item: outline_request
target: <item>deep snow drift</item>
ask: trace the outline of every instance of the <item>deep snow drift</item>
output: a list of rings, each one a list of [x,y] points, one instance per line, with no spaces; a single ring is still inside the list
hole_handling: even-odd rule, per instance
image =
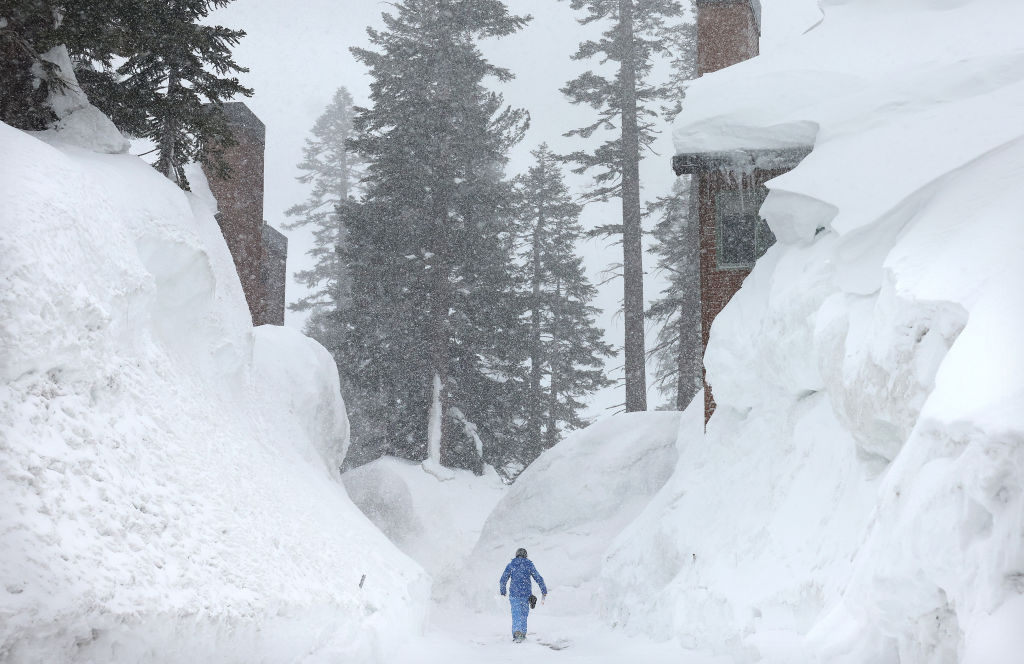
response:
[[[681,441],[679,468],[643,515],[621,535],[602,569],[608,620],[697,649],[728,654],[734,661],[1011,664],[1024,652],[1024,404],[1024,296],[1024,232],[1021,225],[1024,172],[1024,53],[1020,39],[1024,5],[1006,0],[824,2],[822,22],[778,50],[693,82],[674,134],[679,153],[813,145],[813,151],[795,170],[768,183],[771,192],[761,211],[779,238],[714,324],[705,362],[718,405],[704,440]]]
[[[387,457],[346,472],[342,478],[354,503],[402,550],[419,562],[433,576],[435,600],[449,610],[473,609],[487,613],[496,625],[504,625],[507,602],[498,598],[497,579],[517,548],[526,547],[558,600],[546,608],[551,614],[594,614],[594,582],[604,553],[617,534],[636,517],[667,480],[676,463],[680,424],[680,412],[658,412],[608,417],[571,435],[535,460],[509,487],[491,469],[480,478],[466,471],[453,471],[451,480],[442,481],[414,462]],[[688,421],[689,439],[700,432],[699,413]]]
[[[77,135],[71,130],[36,137],[0,124],[0,517],[0,660],[16,662],[97,661],[211,661],[384,660],[397,639],[420,630],[429,585],[421,569],[399,551],[350,503],[336,470],[346,450],[348,427],[333,361],[322,347],[292,330],[252,327],[238,279],[206,196],[185,194],[135,156],[99,154],[62,142]],[[191,180],[201,190],[203,179],[197,170]]]
[[[421,464],[393,457],[385,457],[343,473],[342,480],[353,503],[401,550],[419,563],[434,578],[457,577],[479,536],[485,520],[507,488],[493,468],[487,466],[484,474],[478,477],[469,471],[445,469],[450,479],[441,480]]]

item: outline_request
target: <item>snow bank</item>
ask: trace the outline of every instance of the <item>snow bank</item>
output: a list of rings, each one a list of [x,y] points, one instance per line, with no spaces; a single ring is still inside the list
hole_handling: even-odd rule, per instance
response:
[[[263,412],[285,411],[289,416],[281,425],[298,426],[297,430],[286,436],[285,440],[300,441],[299,449],[311,463],[318,460],[333,471],[341,468],[348,448],[349,438],[349,425],[343,401],[340,397],[340,383],[335,363],[329,352],[316,341],[285,327],[266,325],[254,328],[253,364]],[[314,445],[304,445],[307,440]]]
[[[88,152],[44,134],[52,144],[0,124],[0,404],[0,660],[15,662],[94,661],[278,661],[385,658],[391,644],[421,625],[428,585],[421,571],[386,540],[347,499],[337,471],[347,440],[347,424],[332,362],[316,344],[287,329],[252,329],[240,285],[211,209],[201,196],[185,194],[135,157]]]
[[[565,613],[591,613],[594,599],[591,582],[597,575],[604,554],[614,537],[632,521],[668,478],[676,461],[675,441],[678,435],[679,412],[652,412],[621,415],[607,418],[571,435],[535,460],[516,480],[489,515],[466,568],[461,574],[451,596],[478,608],[494,608],[498,578],[518,547],[525,547],[553,594],[547,610]],[[507,603],[498,602],[497,610],[507,613]]]
[[[702,433],[704,401],[695,399],[683,415],[678,444],[678,461],[670,479],[642,514],[613,542],[601,571],[601,610],[609,624],[654,635],[660,639],[675,638],[686,649],[730,655],[738,662],[757,661],[763,656],[776,655],[778,663],[812,661],[794,642],[813,625],[825,605],[837,600],[850,570],[849,554],[856,549],[872,510],[872,486],[858,457],[852,437],[840,427],[825,395],[813,393],[783,409],[754,410],[747,416],[725,407],[712,418],[706,437]]]
[[[647,511],[617,540],[603,569],[604,608],[611,621],[701,650],[725,654],[737,661],[914,663],[1019,661],[1024,559],[1024,355],[1020,209],[1024,209],[1024,130],[1018,118],[1024,103],[1024,51],[1019,47],[1024,5],[1006,0],[854,0],[822,3],[824,18],[812,30],[763,56],[694,81],[674,133],[679,153],[813,144],[813,151],[797,168],[769,183],[770,193],[761,211],[779,238],[713,325],[704,364],[719,406],[703,439],[680,440],[680,466]]]
[[[485,474],[479,477],[468,471],[447,469],[451,479],[442,481],[424,469],[421,464],[392,457],[385,457],[343,473],[342,479],[351,499],[376,526],[400,549],[419,563],[435,579],[450,578],[458,574],[479,536],[485,519],[507,488],[492,467],[487,466]]]

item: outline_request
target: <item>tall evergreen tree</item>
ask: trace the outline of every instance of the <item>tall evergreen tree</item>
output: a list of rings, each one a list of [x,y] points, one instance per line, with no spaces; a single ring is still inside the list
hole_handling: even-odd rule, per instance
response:
[[[563,430],[578,428],[585,424],[580,415],[584,405],[579,399],[611,383],[603,373],[603,358],[614,355],[612,348],[602,341],[602,332],[594,325],[594,316],[599,312],[589,304],[597,292],[586,278],[582,262],[576,251],[576,244],[583,232],[578,219],[582,208],[573,201],[564,182],[558,159],[545,143],[532,153],[536,164],[515,180],[520,201],[519,231],[525,283],[528,287],[529,317],[530,323],[528,404],[525,447],[518,460],[527,465],[543,451],[557,443]]]
[[[597,129],[618,130],[617,134],[591,152],[577,151],[568,156],[580,165],[576,172],[598,169],[591,197],[598,200],[621,198],[623,223],[604,226],[600,230],[621,235],[623,251],[623,309],[625,328],[624,356],[625,370],[626,411],[646,410],[646,383],[644,327],[643,260],[639,170],[640,150],[654,141],[654,103],[665,100],[669,92],[666,87],[651,84],[650,79],[656,53],[663,51],[666,20],[680,15],[683,7],[675,0],[571,0],[571,8],[587,12],[579,21],[582,25],[606,20],[608,26],[598,41],[583,41],[572,58],[580,60],[596,57],[618,64],[614,76],[605,76],[589,71],[569,82],[562,90],[573,103],[589,105],[599,112],[594,123],[566,133],[588,139]]]
[[[307,253],[314,259],[313,268],[295,273],[296,278],[311,291],[289,307],[296,311],[311,311],[307,332],[319,340],[323,337],[323,313],[345,308],[348,297],[349,286],[345,267],[338,253],[346,241],[345,213],[357,199],[363,170],[362,160],[347,143],[354,139],[352,97],[343,86],[337,90],[325,111],[317,120],[303,149],[303,159],[297,166],[303,173],[296,179],[311,186],[309,199],[288,209],[285,214],[295,220],[283,225],[288,229],[312,226],[313,246]]]
[[[686,176],[675,180],[670,194],[659,198],[649,206],[649,213],[660,213],[660,219],[653,231],[656,242],[652,250],[659,256],[657,267],[668,275],[668,283],[661,293],[661,297],[652,303],[647,316],[660,324],[656,346],[652,351],[656,364],[655,386],[668,398],[667,406],[676,410],[684,410],[703,385],[703,346],[701,334],[701,292],[699,268],[700,242],[695,203],[694,180]],[[667,121],[673,120],[682,110],[687,83],[696,76],[697,35],[695,21],[687,21],[667,31],[664,36],[671,52],[671,73],[667,87],[670,91],[669,104],[662,108],[662,117]]]
[[[648,316],[661,324],[657,345],[653,351],[657,366],[655,382],[661,392],[669,397],[669,405],[675,410],[684,410],[702,386],[703,377],[699,261],[699,234],[695,215],[692,211],[689,178],[680,178],[675,181],[671,194],[657,199],[650,207],[652,212],[660,212],[660,219],[653,232],[657,242],[653,250],[659,255],[658,268],[667,274],[668,281],[659,298],[649,307]]]
[[[0,119],[23,129],[43,129],[58,118],[49,101],[53,92],[69,85],[80,85],[95,105],[108,114],[121,130],[156,141],[158,152],[157,168],[187,190],[183,165],[197,157],[224,174],[227,170],[219,154],[233,141],[219,104],[237,94],[249,96],[252,92],[230,74],[246,70],[233,61],[231,51],[245,32],[199,23],[213,9],[227,5],[232,0],[14,0],[0,11],[0,100]],[[47,54],[57,46],[65,46],[74,63],[77,82],[67,80]],[[118,58],[125,60],[115,69],[112,63]]]
[[[305,143],[298,181],[311,185],[308,199],[288,209],[285,214],[293,219],[284,226],[289,229],[312,227],[313,245],[307,253],[315,260],[312,268],[295,272],[295,277],[309,289],[309,293],[288,306],[294,311],[309,311],[304,332],[322,344],[336,360],[354,440],[363,440],[372,423],[367,420],[360,392],[353,381],[353,357],[347,350],[346,310],[351,306],[350,275],[342,255],[348,240],[348,222],[358,211],[364,165],[349,143],[355,138],[353,125],[354,113],[351,95],[343,86],[336,91],[329,105],[315,123]],[[371,459],[359,456],[358,445],[348,459],[357,464]]]
[[[525,112],[505,107],[502,96],[483,87],[486,80],[508,81],[513,74],[486,61],[475,44],[481,39],[512,34],[530,18],[511,15],[500,0],[404,0],[394,4],[394,13],[384,15],[385,30],[368,30],[372,48],[351,50],[370,69],[372,107],[357,109],[355,147],[367,163],[365,198],[351,225],[345,256],[352,274],[352,302],[345,325],[353,334],[348,352],[358,359],[357,382],[378,425],[377,439],[361,443],[413,459],[430,458],[451,466],[480,468],[480,458],[497,459],[513,426],[524,344],[516,308],[508,305],[517,297],[511,277],[513,242],[502,213],[509,208],[510,188],[502,173],[509,148],[523,136],[526,120]]]
[[[664,89],[666,94],[665,99],[667,103],[661,109],[662,119],[666,122],[672,122],[681,111],[688,83],[697,76],[697,28],[694,16],[688,11],[685,20],[678,24],[666,25],[661,32],[663,40],[670,58],[670,72],[668,81]]]
[[[135,3],[129,21],[134,28],[125,32],[121,50],[127,60],[117,68],[121,96],[110,100],[110,106],[145,108],[146,118],[142,121],[141,135],[155,141],[158,156],[154,167],[184,189],[189,189],[183,166],[198,158],[221,175],[227,174],[226,166],[220,157],[224,148],[235,144],[220,104],[236,95],[251,96],[252,90],[243,86],[233,74],[248,71],[233,60],[231,48],[239,43],[245,32],[201,23],[211,10],[229,5],[232,0],[140,0]]]

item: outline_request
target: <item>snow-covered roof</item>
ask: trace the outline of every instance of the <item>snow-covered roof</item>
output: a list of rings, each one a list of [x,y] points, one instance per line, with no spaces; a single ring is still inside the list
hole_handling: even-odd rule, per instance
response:
[[[956,3],[915,0],[881,3],[871,0],[850,0],[843,4],[824,6],[822,20],[800,36],[754,58],[704,76],[691,83],[673,132],[677,162],[763,151],[768,153],[814,149],[805,162],[815,162],[803,174],[791,173],[774,182],[839,209],[837,224],[854,211],[875,212],[946,172],[1022,134],[1018,110],[1024,106],[1024,53],[1019,45],[1024,18],[1024,4],[1002,0],[962,0]]]

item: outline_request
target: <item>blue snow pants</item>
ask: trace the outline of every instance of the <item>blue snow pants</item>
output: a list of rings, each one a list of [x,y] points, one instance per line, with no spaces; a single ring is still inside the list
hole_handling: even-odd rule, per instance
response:
[[[525,635],[527,632],[527,621],[529,610],[529,601],[528,597],[510,597],[510,601],[512,618],[512,632],[521,632]]]

